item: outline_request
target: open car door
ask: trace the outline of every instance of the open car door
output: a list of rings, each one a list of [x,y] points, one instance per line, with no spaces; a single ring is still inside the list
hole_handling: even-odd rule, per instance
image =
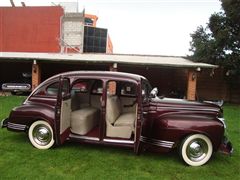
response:
[[[142,148],[142,143],[141,145],[142,138],[141,133],[142,135],[142,128],[146,119],[148,118],[149,102],[149,95],[151,87],[150,86],[148,82],[143,81],[139,90],[139,94],[140,96],[138,98],[138,106],[139,104],[137,111],[136,131],[135,137],[135,141],[134,152],[138,154],[141,152]]]
[[[70,80],[67,78],[60,77],[60,82],[59,86],[58,97],[56,107],[56,128],[59,136],[58,137],[58,144],[60,144],[64,143],[69,136],[70,132],[70,126],[71,108],[71,103],[70,84]]]

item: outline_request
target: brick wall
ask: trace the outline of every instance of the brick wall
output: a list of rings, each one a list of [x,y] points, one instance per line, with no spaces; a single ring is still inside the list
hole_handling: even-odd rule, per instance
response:
[[[188,75],[188,82],[187,95],[187,99],[190,100],[195,100],[196,98],[196,91],[197,77],[197,73],[193,70],[189,70]]]
[[[32,67],[32,90],[34,90],[41,82],[41,68],[39,64],[33,64]]]
[[[59,41],[60,35],[60,17],[63,16],[63,9],[59,6],[51,6],[47,7],[0,7],[0,51],[5,52],[60,52],[60,45]]]

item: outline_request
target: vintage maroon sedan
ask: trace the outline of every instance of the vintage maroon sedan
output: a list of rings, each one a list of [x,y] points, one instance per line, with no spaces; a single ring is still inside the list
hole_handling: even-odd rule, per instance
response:
[[[225,127],[222,108],[217,105],[210,103],[191,102],[186,100],[181,100],[165,98],[157,98],[157,88],[152,89],[147,79],[139,75],[116,72],[78,71],[59,74],[48,79],[38,86],[25,101],[22,105],[13,109],[10,114],[9,118],[2,121],[2,127],[7,127],[8,130],[21,131],[27,132],[32,145],[39,149],[47,149],[55,145],[62,145],[66,140],[98,144],[119,146],[132,148],[136,154],[144,150],[152,150],[162,152],[168,152],[178,147],[181,156],[186,163],[193,166],[199,166],[205,164],[210,158],[213,152],[219,150],[228,154],[232,153],[232,148],[231,144],[224,135]]]

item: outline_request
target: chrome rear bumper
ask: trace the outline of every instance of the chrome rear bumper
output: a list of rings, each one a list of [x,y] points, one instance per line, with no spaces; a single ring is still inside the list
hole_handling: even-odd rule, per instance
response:
[[[1,121],[0,127],[2,128],[6,128],[7,126],[7,124],[8,118],[4,119]]]

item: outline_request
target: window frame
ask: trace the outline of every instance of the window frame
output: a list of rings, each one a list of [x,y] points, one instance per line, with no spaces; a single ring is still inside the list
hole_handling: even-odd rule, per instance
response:
[[[52,81],[47,83],[40,87],[33,93],[32,97],[48,98],[57,99],[60,86],[60,81],[57,79],[56,79]],[[47,90],[49,87],[50,86],[54,84],[55,84],[58,83],[58,89],[56,95],[52,95],[48,93],[47,94]],[[42,92],[43,90],[44,94],[40,94],[40,92]]]
[[[120,79],[109,79],[106,83],[106,92],[108,95],[108,86],[109,82],[113,81],[114,82],[116,83],[116,88],[115,92],[116,91],[114,95],[116,95],[120,97],[126,97],[137,98],[138,96],[138,85],[137,81],[132,80]],[[136,94],[134,95],[121,94],[121,89],[123,89],[118,87],[119,85],[119,81],[121,85],[122,84],[127,83],[131,83],[135,86],[136,90],[135,89]],[[122,85],[119,86],[122,87]]]

